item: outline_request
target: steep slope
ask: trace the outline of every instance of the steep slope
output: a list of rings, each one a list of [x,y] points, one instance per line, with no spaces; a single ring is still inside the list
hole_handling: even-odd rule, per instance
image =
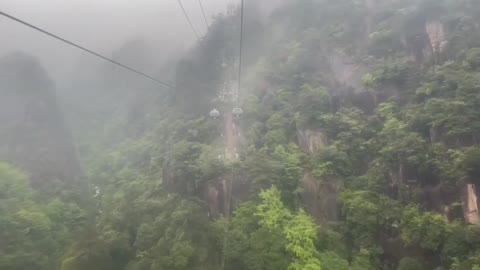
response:
[[[33,186],[39,188],[51,185],[55,183],[62,183],[78,181],[81,176],[80,168],[76,156],[71,136],[65,124],[62,113],[57,102],[53,83],[49,78],[46,72],[34,57],[19,52],[0,59],[0,93],[2,97],[0,101],[0,139],[2,143],[1,152],[1,159],[17,166],[26,172],[31,180]]]
[[[91,197],[88,191],[88,185],[84,178],[79,165],[70,133],[64,121],[62,112],[57,102],[54,85],[41,65],[34,57],[19,52],[0,59],[0,206],[0,269],[35,269],[44,270],[59,269],[64,250],[76,239],[81,238],[85,235],[85,230],[94,220],[87,210],[91,209]]]
[[[479,45],[477,13],[476,4],[471,1],[335,1],[300,1],[286,6],[278,11],[274,25],[286,23],[290,26],[285,35],[276,42],[284,45],[271,51],[252,69],[251,96],[246,99],[251,143],[260,151],[272,154],[248,166],[275,160],[279,145],[287,145],[299,139],[300,146],[307,155],[299,166],[305,173],[301,185],[303,190],[302,201],[308,211],[324,226],[330,221],[337,221],[336,211],[343,210],[340,219],[345,239],[352,251],[379,248],[377,267],[391,269],[404,256],[416,257],[428,269],[452,262],[454,255],[447,255],[452,239],[464,233],[457,227],[459,223],[472,224],[476,219],[478,204],[476,190],[472,187],[479,177],[467,172],[474,170],[470,162],[477,162],[478,112],[478,69],[470,64],[469,55],[473,56]],[[282,177],[271,177],[267,183],[284,186]],[[441,237],[430,235],[454,229],[458,231]],[[429,223],[436,219],[438,229],[427,229]],[[295,12],[321,14],[305,18]],[[281,188],[282,192],[297,192],[294,184],[291,189]],[[473,267],[470,260],[459,267]],[[249,179],[259,178],[257,170]],[[299,153],[293,147],[290,154]],[[407,220],[417,218],[416,224]],[[416,230],[412,226],[425,228]],[[462,258],[469,256],[456,254]]]
[[[480,247],[478,221],[478,179],[480,120],[479,109],[479,26],[480,10],[476,1],[420,0],[356,1],[300,0],[286,2],[274,10],[269,18],[255,16],[263,13],[252,3],[246,17],[244,79],[239,101],[246,114],[234,124],[242,131],[242,141],[232,143],[229,105],[222,102],[223,85],[231,85],[236,77],[238,42],[239,10],[217,17],[206,37],[181,60],[176,71],[176,89],[165,94],[151,95],[150,103],[137,112],[137,117],[119,122],[118,130],[134,130],[135,136],[124,136],[89,173],[103,194],[97,226],[102,250],[99,261],[115,261],[118,269],[249,269],[326,269],[474,269],[480,266]],[[232,162],[221,155],[235,144],[240,158]],[[218,119],[208,119],[208,111],[216,107],[224,114]],[[80,262],[84,251],[80,248],[72,257]],[[232,182],[231,194],[227,183]]]

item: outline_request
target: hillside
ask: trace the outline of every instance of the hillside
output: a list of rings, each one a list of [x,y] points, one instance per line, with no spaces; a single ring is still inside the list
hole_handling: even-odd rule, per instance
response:
[[[90,222],[86,209],[91,209],[88,202],[90,197],[86,192],[88,187],[76,156],[75,146],[56,98],[55,86],[45,70],[33,56],[21,53],[15,53],[0,59],[0,149],[0,269],[58,269],[58,259],[79,231],[83,231],[85,226]]]
[[[34,186],[40,187],[74,181],[81,177],[80,166],[77,159],[69,129],[66,125],[62,112],[56,100],[55,85],[41,65],[34,57],[19,52],[0,59],[0,93],[2,97],[0,101],[0,139],[3,143],[0,148],[0,155],[3,160],[21,168],[28,173]]]
[[[96,194],[91,200],[97,208],[85,207],[86,219],[75,229],[65,226],[69,241],[61,242],[65,248],[38,269],[83,270],[278,270],[367,270],[374,269],[419,270],[423,269],[468,270],[480,269],[480,218],[479,213],[480,169],[480,5],[476,0],[284,0],[270,6],[247,1],[245,8],[241,88],[237,89],[240,9],[236,8],[216,17],[205,36],[177,64],[164,66],[161,72],[174,74],[175,90],[126,80],[116,84],[97,74],[89,78],[101,82],[101,91],[84,92],[91,96],[67,99],[72,105],[68,120],[80,151],[83,169]],[[25,269],[33,265],[18,258],[44,258],[37,254],[0,247],[0,253],[11,260],[0,260],[0,269]],[[15,179],[24,184],[26,178],[8,166],[0,167],[0,182]],[[35,210],[52,224],[67,224],[72,217],[54,215],[46,208]],[[72,90],[91,86],[73,82]],[[219,110],[219,117],[208,117],[212,108]],[[32,240],[34,246],[44,246],[41,238]],[[243,108],[240,118],[231,108]],[[27,204],[36,198],[23,198],[22,202]],[[136,60],[141,61],[148,61],[148,55]],[[115,71],[105,72],[115,78]],[[130,46],[142,46],[134,41]]]

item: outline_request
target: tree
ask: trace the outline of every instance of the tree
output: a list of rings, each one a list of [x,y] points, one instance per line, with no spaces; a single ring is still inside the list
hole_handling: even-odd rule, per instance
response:
[[[259,217],[255,215],[256,209],[256,205],[252,202],[247,202],[238,206],[229,224],[227,220],[220,220],[215,223],[217,227],[219,239],[222,244],[227,236],[227,245],[224,250],[226,254],[226,265],[228,269],[237,270],[258,270],[263,269],[267,270],[286,269],[291,259],[291,255],[285,251],[286,241],[282,233],[279,229],[269,230],[261,225]],[[225,226],[228,226],[228,231],[225,230]]]
[[[2,245],[0,248],[0,269],[10,269],[14,270],[29,269],[37,269],[42,270],[55,269],[57,262],[63,239],[58,239],[56,234],[61,232],[55,232],[53,225],[44,206],[35,201],[35,193],[30,187],[25,175],[16,169],[4,163],[0,163],[0,239],[2,239]],[[66,237],[66,235],[60,235]]]
[[[347,230],[346,235],[352,238],[352,242],[360,249],[370,249],[375,252],[376,241],[377,237],[381,235],[387,234],[391,231],[393,224],[398,223],[400,217],[399,212],[399,206],[397,202],[385,196],[371,191],[351,190],[347,190],[342,193],[343,211],[346,223],[345,225]]]
[[[397,268],[397,270],[422,270],[424,269],[421,265],[416,259],[409,257],[405,257],[401,259]]]
[[[434,251],[438,251],[441,246],[444,242],[449,232],[449,227],[444,218],[439,214],[426,212],[424,213],[420,211],[418,207],[412,206],[404,208],[400,224],[401,236],[402,240],[408,245],[416,244],[426,249]]]
[[[480,48],[473,48],[469,50],[468,50],[466,54],[466,60],[472,67],[476,69],[480,67]]]
[[[293,214],[287,209],[286,209],[281,201],[280,191],[274,186],[268,190],[260,192],[260,196],[263,202],[258,205],[255,215],[260,218],[260,223],[266,228],[270,230],[281,230],[287,242],[285,249],[294,257],[289,265],[288,269],[293,270],[320,270],[320,266],[319,255],[314,245],[316,237],[316,227],[312,219],[301,209],[297,214]]]

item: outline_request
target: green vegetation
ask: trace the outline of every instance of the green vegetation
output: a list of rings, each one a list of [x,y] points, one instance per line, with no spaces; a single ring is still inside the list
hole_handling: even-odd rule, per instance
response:
[[[223,162],[222,120],[207,119],[206,115],[213,106],[222,109],[215,89],[220,89],[227,74],[221,66],[235,67],[238,14],[217,17],[205,38],[179,63],[175,76],[178,89],[156,93],[139,93],[137,99],[145,102],[142,108],[129,108],[129,113],[82,120],[105,127],[97,139],[90,130],[75,130],[75,137],[82,146],[81,159],[88,179],[99,191],[96,197],[68,186],[70,193],[46,195],[29,187],[28,178],[7,164],[0,164],[0,270],[46,269],[73,270],[277,270],[363,270],[480,269],[480,227],[466,219],[466,184],[480,185],[480,11],[477,0],[400,0],[378,1],[341,0],[292,0],[275,9],[268,19],[246,16],[246,43],[245,80],[240,99],[245,112],[243,118],[235,120],[242,134],[238,161]],[[442,28],[436,45],[428,32],[432,24]],[[92,199],[97,207],[68,197],[72,192]],[[233,186],[229,197],[230,179]]]
[[[0,249],[0,269],[59,269],[59,259],[71,240],[75,238],[75,233],[81,233],[82,224],[85,224],[85,212],[75,204],[58,199],[46,200],[30,188],[29,183],[25,175],[8,165],[0,163],[0,233],[2,245]]]

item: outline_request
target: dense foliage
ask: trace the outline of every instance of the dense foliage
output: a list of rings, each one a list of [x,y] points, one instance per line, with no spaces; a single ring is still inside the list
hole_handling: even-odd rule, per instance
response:
[[[273,270],[279,269],[300,270],[443,269],[459,270],[480,269],[480,224],[470,219],[468,187],[480,186],[480,6],[476,0],[334,0],[295,0],[279,5],[266,20],[254,3],[247,5],[245,23],[245,79],[240,98],[245,114],[237,122],[242,134],[239,160],[224,162],[222,120],[207,119],[211,107],[228,108],[218,100],[217,90],[233,78],[228,70],[235,70],[239,12],[216,17],[208,33],[178,64],[175,78],[178,89],[153,92],[150,88],[139,92],[121,113],[104,113],[94,119],[77,115],[71,116],[72,126],[79,120],[86,127],[104,127],[99,135],[90,130],[74,129],[74,136],[82,147],[81,160],[94,194],[85,194],[96,206],[73,199],[64,194],[43,195],[29,186],[27,177],[9,165],[0,163],[0,269],[119,270]],[[228,178],[234,182],[231,195],[225,189]]]

